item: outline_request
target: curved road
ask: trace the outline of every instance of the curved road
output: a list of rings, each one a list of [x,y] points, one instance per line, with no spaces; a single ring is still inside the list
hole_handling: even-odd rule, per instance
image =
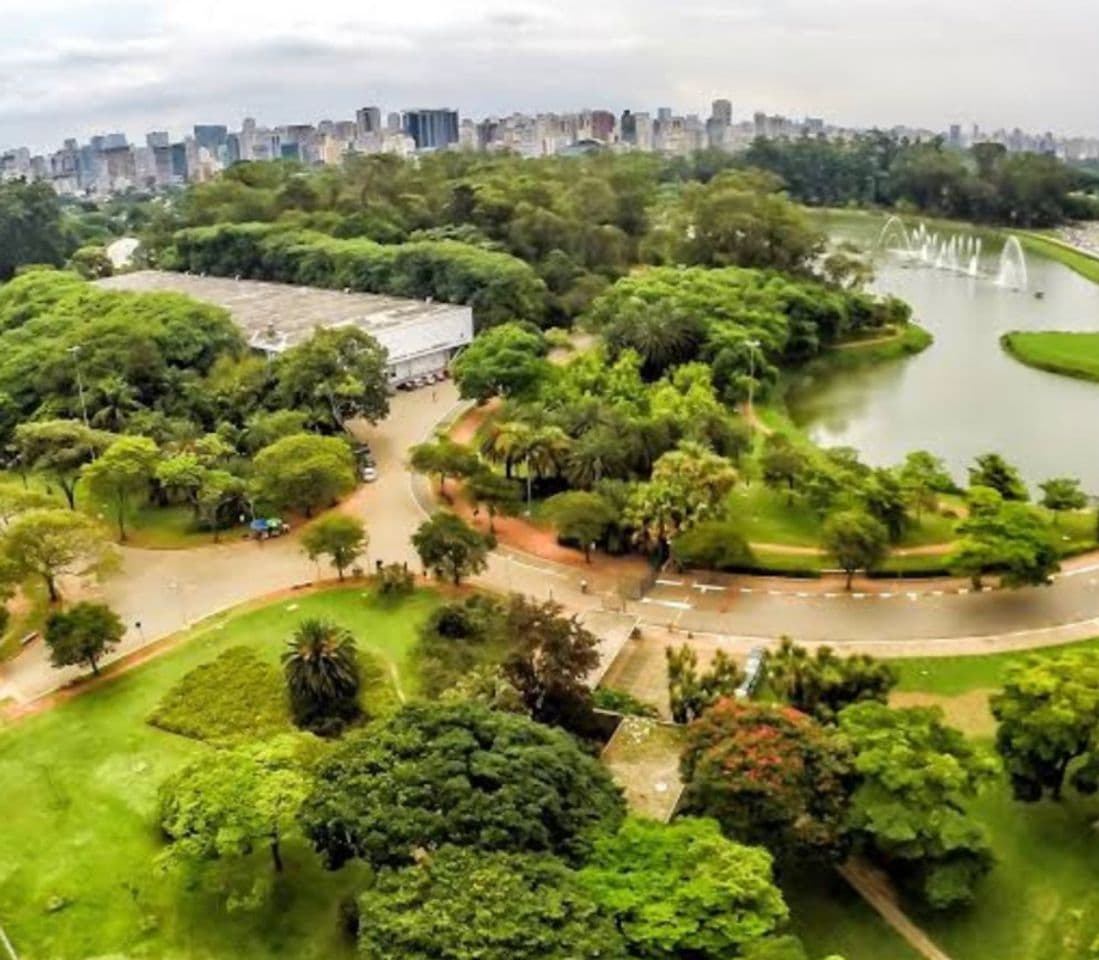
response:
[[[486,587],[559,600],[570,612],[583,613],[604,608],[623,609],[639,618],[647,635],[660,642],[690,630],[702,644],[737,651],[787,634],[807,644],[827,642],[839,648],[872,647],[880,655],[909,656],[989,652],[1066,642],[1099,634],[1099,566],[1081,565],[1064,573],[1049,587],[975,594],[957,592],[956,584],[878,583],[874,592],[848,594],[827,585],[755,579],[673,577],[657,583],[642,601],[619,599],[621,583],[591,570],[552,563],[509,549],[493,553],[487,572],[477,580]],[[182,551],[121,550],[121,570],[102,586],[102,597],[116,609],[130,628],[116,658],[244,601],[329,576],[329,572],[304,559],[295,536],[265,543],[234,542]],[[422,479],[408,473],[403,460],[408,447],[429,435],[438,422],[459,408],[454,386],[450,383],[393,397],[391,416],[381,425],[365,430],[379,464],[379,482],[363,487],[343,506],[365,518],[372,539],[366,563],[400,561],[419,567],[408,537],[431,503]],[[51,669],[42,643],[38,641],[0,669],[0,700],[30,701],[68,682],[82,671]],[[591,580],[588,592],[580,590],[584,578]]]

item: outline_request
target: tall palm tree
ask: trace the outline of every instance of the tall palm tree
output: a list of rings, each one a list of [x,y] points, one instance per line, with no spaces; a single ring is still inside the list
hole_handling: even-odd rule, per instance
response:
[[[91,419],[95,426],[117,432],[121,432],[131,413],[140,408],[137,392],[123,377],[113,374],[106,377],[95,386],[95,406],[96,410]]]
[[[301,621],[288,643],[282,659],[295,721],[300,726],[326,732],[337,730],[359,713],[358,698],[360,676],[355,642],[349,631],[330,621],[312,618]]]
[[[532,434],[532,428],[523,422],[513,420],[503,422],[493,421],[486,425],[482,432],[479,447],[481,455],[490,462],[504,465],[506,477],[511,478],[515,464],[522,461],[526,456]]]

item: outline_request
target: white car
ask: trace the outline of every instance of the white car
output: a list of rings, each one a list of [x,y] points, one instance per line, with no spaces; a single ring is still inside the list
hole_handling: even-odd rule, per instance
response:
[[[373,466],[363,466],[361,473],[361,477],[364,482],[369,483],[375,482],[378,478],[378,474],[377,469]]]

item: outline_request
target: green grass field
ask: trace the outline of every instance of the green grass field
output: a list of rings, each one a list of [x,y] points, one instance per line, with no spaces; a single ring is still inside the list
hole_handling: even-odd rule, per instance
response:
[[[191,739],[162,732],[145,722],[164,694],[192,669],[236,645],[251,648],[265,661],[276,664],[287,636],[301,617],[323,615],[352,630],[361,648],[385,663],[405,694],[415,692],[418,683],[409,656],[418,626],[438,601],[433,593],[421,592],[395,606],[375,599],[358,587],[286,599],[252,611],[223,617],[199,628],[181,646],[111,681],[91,694],[76,698],[0,732],[0,778],[7,800],[0,824],[0,918],[20,955],[28,960],[76,960],[89,957],[154,957],[166,960],[266,960],[277,957],[328,960],[354,955],[336,930],[335,903],[363,882],[354,870],[328,874],[310,852],[290,844],[286,875],[269,904],[259,912],[227,913],[219,903],[154,870],[153,860],[161,847],[154,821],[156,786],[172,771],[209,748]]]
[[[1006,352],[1023,364],[1050,372],[1092,381],[1099,381],[1099,332],[1073,332],[1045,331],[1041,332],[1013,332],[1002,335],[1000,343]]]
[[[1041,255],[1059,262],[1095,283],[1099,283],[1099,259],[1077,250],[1053,238],[1034,233],[1018,233],[1020,241],[1025,248]]]

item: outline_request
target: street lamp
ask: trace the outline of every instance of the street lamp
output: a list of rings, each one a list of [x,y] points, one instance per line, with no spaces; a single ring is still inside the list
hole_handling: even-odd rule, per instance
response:
[[[753,406],[755,375],[755,359],[756,351],[760,349],[761,344],[758,339],[749,339],[744,342],[748,348],[749,368],[748,401],[747,409],[749,436],[751,436],[754,423],[754,411]]]
[[[74,345],[66,349],[68,353],[73,356],[76,370],[76,376],[84,426],[88,428],[89,422],[84,393],[79,358],[81,347],[80,345]]]

